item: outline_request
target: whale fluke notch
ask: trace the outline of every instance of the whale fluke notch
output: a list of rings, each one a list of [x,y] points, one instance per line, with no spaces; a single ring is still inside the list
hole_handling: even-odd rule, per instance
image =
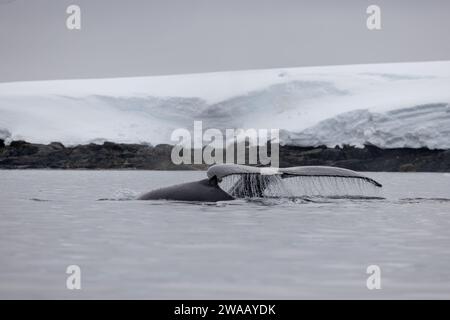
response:
[[[314,177],[334,177],[347,178],[360,179],[370,183],[378,187],[382,187],[382,184],[370,178],[351,170],[337,167],[321,166],[303,166],[283,168],[250,167],[252,166],[229,164],[217,164],[210,167],[207,172],[207,175],[209,179],[217,178],[219,182],[226,176],[243,174],[242,175],[250,174],[269,175],[280,175],[282,179],[293,177],[305,176]]]

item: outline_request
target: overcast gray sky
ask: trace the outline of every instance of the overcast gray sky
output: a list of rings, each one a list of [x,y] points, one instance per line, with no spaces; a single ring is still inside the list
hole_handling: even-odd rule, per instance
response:
[[[312,1],[294,0],[0,0],[0,81],[131,76],[154,75],[279,67],[386,62],[444,60],[450,60],[450,1],[446,0],[316,0]],[[366,27],[366,7],[371,4],[380,5],[382,12],[382,31],[369,31]],[[82,30],[70,32],[66,27],[66,7],[71,4],[78,4],[81,8]]]

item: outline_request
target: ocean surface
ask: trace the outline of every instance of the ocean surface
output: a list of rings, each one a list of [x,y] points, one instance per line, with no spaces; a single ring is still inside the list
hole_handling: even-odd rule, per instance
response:
[[[205,178],[205,172],[16,170],[0,172],[0,298],[79,299],[83,298],[214,299],[289,299],[330,298],[383,299],[450,298],[450,174],[436,173],[365,173],[385,185],[378,198],[342,198],[239,200],[210,204],[133,200],[140,194],[158,187]],[[78,265],[81,270],[81,290],[66,289],[68,265]],[[377,265],[381,272],[381,289],[369,290],[366,285],[369,265]]]

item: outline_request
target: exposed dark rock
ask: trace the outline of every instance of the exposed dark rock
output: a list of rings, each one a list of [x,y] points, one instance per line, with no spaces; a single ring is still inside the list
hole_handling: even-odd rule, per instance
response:
[[[55,150],[61,150],[65,149],[65,147],[62,143],[58,142],[53,142],[48,145],[48,146]]]
[[[283,167],[301,165],[324,165],[341,167],[359,171],[409,171],[432,172],[446,172],[450,171],[450,150],[432,150],[425,148],[415,149],[409,148],[387,149],[382,149],[372,145],[368,145],[363,148],[359,148],[348,146],[329,148],[319,147],[315,148],[293,147],[280,147],[280,166]]]
[[[404,172],[413,172],[417,171],[415,166],[413,164],[409,163],[408,164],[404,164],[399,167],[399,171]]]
[[[23,156],[28,156],[38,152],[39,150],[38,146],[21,140],[17,140],[19,141],[12,141],[10,145],[6,148],[9,153],[10,156],[14,156],[18,157]]]
[[[118,144],[106,141],[103,145],[93,144],[66,147],[58,142],[53,142],[47,145],[28,143],[24,141],[14,141],[6,147],[4,141],[0,139],[0,169],[48,168],[61,169],[137,169],[160,170],[192,170],[207,169],[207,164],[191,164],[175,165],[171,160],[172,145],[164,145],[151,146],[143,144]],[[280,167],[311,165],[324,165],[341,167],[359,171],[387,171],[450,172],[450,150],[439,150],[402,148],[398,149],[381,149],[372,145],[368,145],[363,148],[357,148],[350,146],[328,148],[324,146],[312,147],[280,146]]]

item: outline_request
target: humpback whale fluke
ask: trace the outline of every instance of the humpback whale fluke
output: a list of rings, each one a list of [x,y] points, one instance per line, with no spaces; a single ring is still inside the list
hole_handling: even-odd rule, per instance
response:
[[[303,166],[283,168],[276,168],[254,167],[244,165],[225,164],[215,165],[209,168],[207,172],[208,179],[215,176],[220,180],[227,176],[235,174],[257,174],[266,175],[279,174],[283,179],[296,176],[334,177],[360,179],[361,179],[378,187],[382,187],[382,185],[376,181],[351,170],[337,167],[321,166]]]
[[[212,202],[232,200],[236,198],[247,197],[264,197],[264,191],[281,180],[297,177],[315,177],[348,178],[366,182],[376,187],[381,187],[382,185],[376,181],[370,178],[351,170],[336,167],[316,166],[305,166],[285,168],[277,168],[255,167],[243,165],[227,164],[218,164],[210,167],[207,172],[208,179],[176,185],[170,187],[154,190],[142,195],[137,199],[144,200],[157,200],[161,199],[170,200],[189,201]],[[237,177],[233,182],[229,190],[224,190],[220,187],[220,183],[227,177]]]

